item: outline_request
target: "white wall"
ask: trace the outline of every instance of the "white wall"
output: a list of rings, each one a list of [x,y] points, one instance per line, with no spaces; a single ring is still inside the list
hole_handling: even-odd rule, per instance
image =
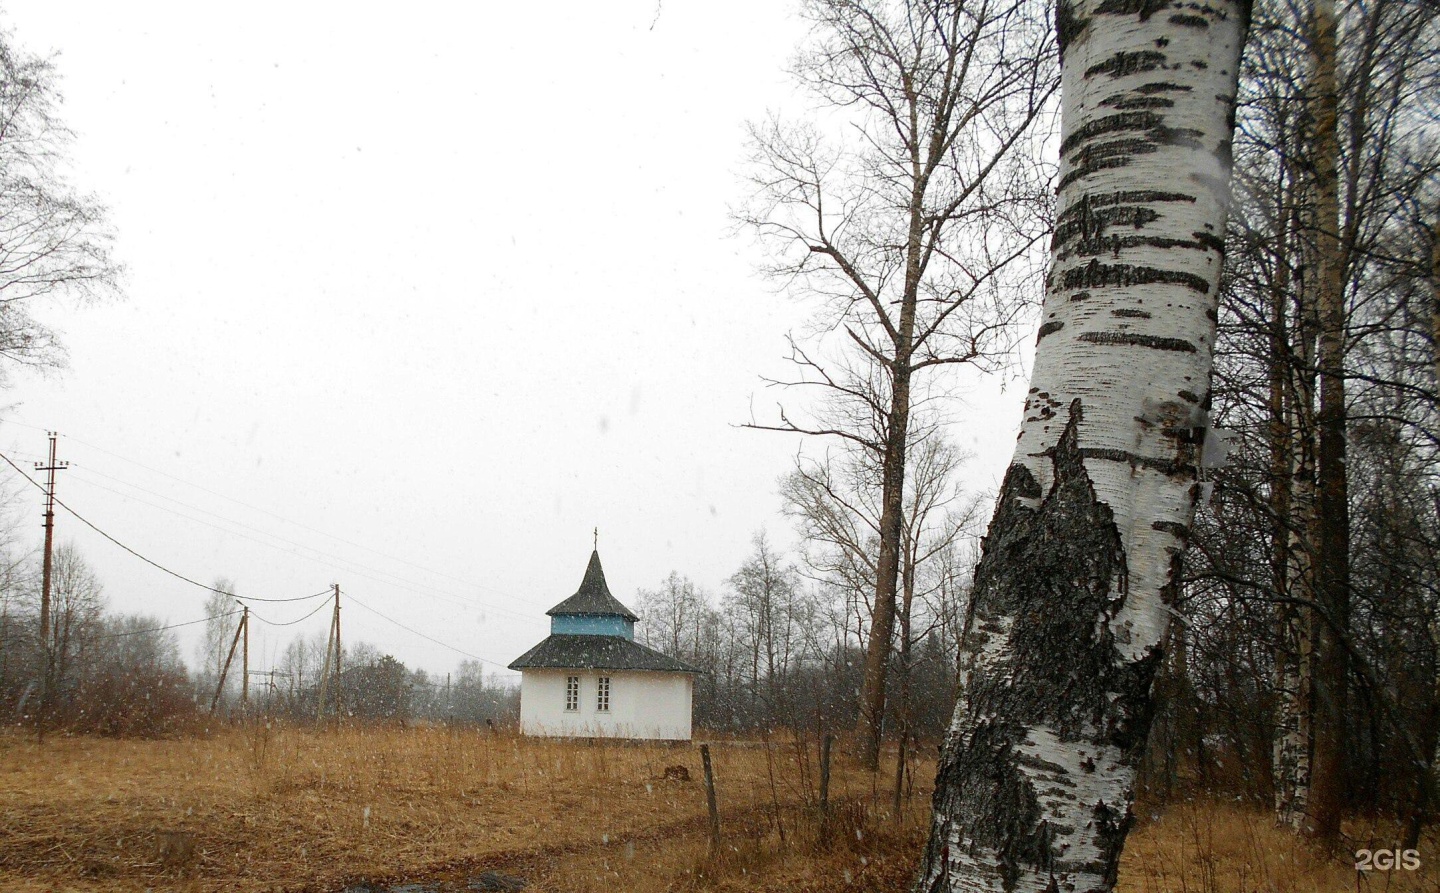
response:
[[[690,674],[670,672],[525,669],[522,674],[521,699],[521,728],[523,734],[537,736],[638,738],[642,739],[687,740],[691,738],[693,678]],[[597,711],[597,678],[608,675],[611,680],[610,710],[606,713]],[[567,676],[580,676],[579,710],[565,711]]]

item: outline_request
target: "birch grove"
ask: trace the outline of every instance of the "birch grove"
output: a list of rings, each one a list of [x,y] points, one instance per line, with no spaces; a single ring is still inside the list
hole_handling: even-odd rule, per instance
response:
[[[1412,828],[1424,813],[1435,745],[1407,730],[1430,728],[1435,695],[1433,552],[1435,420],[1433,294],[1428,288],[1429,214],[1440,173],[1433,106],[1439,87],[1435,21],[1423,2],[1308,4],[1260,0],[1243,68],[1235,192],[1214,409],[1241,440],[1234,464],[1218,474],[1213,521],[1201,525],[1187,566],[1188,592],[1182,612],[1195,618],[1192,653],[1215,682],[1203,699],[1213,706],[1252,698],[1255,708],[1229,709],[1248,732],[1224,735],[1238,764],[1257,767],[1235,781],[1247,797],[1272,799],[1278,822],[1334,842],[1341,812],[1380,808],[1397,811]],[[1255,645],[1243,671],[1229,671],[1236,643]],[[1339,39],[1318,39],[1333,28]]]
[[[1179,585],[1178,566],[1200,494],[1199,467],[1218,446],[1208,435],[1209,388],[1229,191],[1230,153],[1238,70],[1250,9],[1241,2],[1183,5],[1061,1],[1056,18],[1061,54],[1061,170],[1051,269],[1022,429],[978,566],[963,650],[961,692],[937,774],[933,825],[916,890],[1106,890],[1112,888],[1127,829],[1135,772],[1150,723],[1150,685]]]

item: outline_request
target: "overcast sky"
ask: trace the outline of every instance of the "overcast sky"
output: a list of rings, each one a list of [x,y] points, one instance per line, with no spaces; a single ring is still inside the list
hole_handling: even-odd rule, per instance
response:
[[[499,669],[548,633],[544,610],[576,590],[597,524],[610,587],[626,603],[676,569],[717,593],[762,526],[783,543],[792,539],[774,491],[798,447],[794,438],[736,427],[776,403],[759,376],[784,374],[785,337],[810,315],[754,272],[759,256],[747,238],[733,236],[727,209],[743,200],[744,123],[777,109],[804,114],[784,67],[805,33],[791,3],[664,1],[538,4],[326,4],[64,3],[11,0],[2,19],[20,47],[57,58],[67,123],[76,131],[70,179],[109,205],[128,298],[103,307],[44,309],[70,349],[70,368],[47,378],[13,375],[0,444],[27,467],[45,449],[44,428],[61,431],[59,497],[131,548],[200,581],[229,576],[243,595],[304,596],[337,583],[357,601],[344,612],[346,642],[369,641],[411,665],[443,674],[464,657],[363,610],[366,604]],[[111,608],[181,622],[202,617],[205,594],[126,555],[60,512],[56,536],[77,544],[102,577]],[[965,381],[954,437],[977,453],[967,472],[974,488],[994,489],[1010,455],[1024,387]],[[280,630],[255,624],[251,663],[265,670],[296,631],[324,634],[325,614]],[[26,535],[39,544],[39,494],[24,492]],[[256,607],[266,620],[293,621],[310,609],[305,604]]]

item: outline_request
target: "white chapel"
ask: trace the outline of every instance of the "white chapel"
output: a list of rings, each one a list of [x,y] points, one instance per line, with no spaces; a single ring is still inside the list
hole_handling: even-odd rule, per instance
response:
[[[551,618],[551,635],[510,664],[511,669],[521,670],[521,732],[529,736],[687,740],[691,739],[694,678],[701,670],[633,640],[637,616],[610,594],[597,552],[593,552],[578,591],[546,612]]]

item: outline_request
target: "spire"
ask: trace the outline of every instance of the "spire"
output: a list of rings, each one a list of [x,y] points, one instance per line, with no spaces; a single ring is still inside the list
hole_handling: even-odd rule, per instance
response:
[[[594,550],[590,558],[582,581],[576,595],[588,595],[592,597],[613,598],[608,588],[597,550]]]
[[[638,620],[637,616],[616,599],[608,588],[597,550],[592,553],[580,586],[577,592],[548,611],[547,615],[575,614],[620,616],[632,621]]]

